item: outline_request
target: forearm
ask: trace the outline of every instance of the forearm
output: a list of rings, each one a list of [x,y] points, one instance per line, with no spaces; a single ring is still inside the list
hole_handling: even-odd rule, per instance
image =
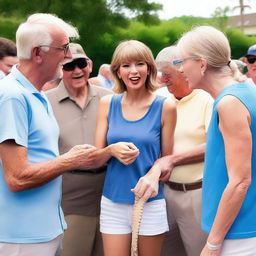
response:
[[[244,200],[249,184],[246,182],[242,182],[235,185],[229,183],[223,193],[219,204],[217,212],[211,231],[209,235],[208,240],[211,244],[217,245],[222,243],[227,233],[237,216]]]
[[[172,155],[172,157],[173,167],[182,165],[195,163],[202,162],[204,161],[205,149],[205,143],[204,143],[197,146],[193,147],[193,149],[185,151],[178,153]]]
[[[11,191],[16,192],[41,186],[47,183],[56,178],[60,175],[69,170],[75,169],[76,167],[74,159],[67,157],[65,154],[61,156],[49,161],[32,164],[29,164],[20,169],[19,172],[15,171],[8,171],[6,175],[6,179],[9,187]]]

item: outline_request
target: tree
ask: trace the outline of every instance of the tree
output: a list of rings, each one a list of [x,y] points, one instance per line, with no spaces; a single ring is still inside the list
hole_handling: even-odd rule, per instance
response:
[[[162,5],[150,2],[147,0],[74,0],[35,0],[31,1],[27,0],[0,0],[0,14],[6,17],[13,17],[23,19],[30,14],[38,12],[50,13],[54,13],[65,20],[69,21],[77,27],[80,33],[80,38],[79,43],[83,45],[87,53],[94,61],[96,69],[103,62],[110,62],[109,53],[111,50],[113,53],[114,46],[111,39],[112,36],[117,33],[118,28],[122,27],[123,28],[128,26],[130,21],[127,15],[128,10],[132,16],[148,24],[155,24],[160,22],[156,15],[156,11],[161,9]]]

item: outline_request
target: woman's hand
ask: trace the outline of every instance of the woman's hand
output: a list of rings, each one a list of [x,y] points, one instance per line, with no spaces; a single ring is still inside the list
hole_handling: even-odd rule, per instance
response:
[[[125,165],[127,165],[131,164],[135,161],[139,154],[139,150],[138,149],[133,143],[123,142],[117,142],[119,143],[112,144],[110,149],[111,151],[111,155],[116,158],[122,163]]]
[[[146,201],[147,200],[152,197],[154,197],[158,194],[159,182],[160,170],[156,169],[151,169],[146,175],[140,178],[134,189],[132,189],[132,192],[134,192],[136,196],[141,197],[139,198],[143,197]]]

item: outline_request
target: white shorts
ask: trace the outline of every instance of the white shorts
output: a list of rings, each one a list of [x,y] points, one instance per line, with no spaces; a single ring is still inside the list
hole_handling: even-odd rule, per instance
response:
[[[102,195],[101,204],[100,225],[100,229],[101,233],[108,234],[128,234],[132,232],[132,215],[133,205],[127,204],[114,203],[110,200],[103,196]],[[156,200],[146,203],[143,210],[142,219],[140,227],[139,235],[148,236],[156,235],[164,233],[169,230],[167,218],[166,205],[164,198],[159,200]]]
[[[252,237],[254,238],[235,239],[226,239],[224,240],[220,256],[255,256],[256,254],[256,237]]]

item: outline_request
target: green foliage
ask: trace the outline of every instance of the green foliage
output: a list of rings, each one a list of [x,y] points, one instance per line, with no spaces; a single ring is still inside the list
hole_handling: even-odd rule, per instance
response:
[[[247,51],[247,50],[251,45],[256,44],[256,37],[249,37],[245,35],[238,29],[227,29],[225,32],[230,42],[231,48],[232,58],[234,59],[238,59],[244,55]]]
[[[233,58],[238,58],[246,52],[249,46],[256,43],[256,37],[249,37],[242,34],[239,30],[233,29],[224,29],[227,17],[228,7],[223,9],[217,9],[211,19],[206,18],[187,16],[160,21],[156,15],[156,11],[162,8],[161,4],[151,3],[147,0],[71,0],[35,0],[31,1],[25,0],[0,0],[0,12],[2,16],[0,19],[0,36],[6,37],[15,40],[15,32],[19,23],[25,20],[28,15],[37,12],[54,13],[65,20],[69,21],[77,27],[80,33],[80,38],[78,42],[83,46],[87,54],[94,61],[94,73],[91,75],[97,75],[98,67],[103,63],[110,63],[113,52],[118,43],[125,40],[134,39],[140,40],[149,46],[155,56],[163,48],[175,43],[180,37],[185,32],[197,25],[212,25],[226,32],[231,44]],[[130,18],[126,18],[129,14]]]

